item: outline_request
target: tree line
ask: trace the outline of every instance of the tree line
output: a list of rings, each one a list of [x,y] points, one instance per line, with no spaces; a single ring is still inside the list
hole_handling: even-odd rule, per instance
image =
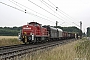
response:
[[[21,28],[22,27],[0,27],[0,36],[18,36],[19,31],[20,33]],[[72,26],[74,27],[66,27],[56,26],[58,27],[54,26],[53,27],[62,29],[63,31],[76,33],[80,34],[80,29],[77,29],[79,28]]]
[[[21,27],[0,27],[0,36],[18,36],[18,34],[20,31]]]
[[[82,33],[82,31],[78,28],[74,26],[70,27],[64,27],[58,26],[54,26],[55,28],[59,28],[63,30],[63,31],[76,33],[80,36],[81,34],[84,35],[84,33]]]

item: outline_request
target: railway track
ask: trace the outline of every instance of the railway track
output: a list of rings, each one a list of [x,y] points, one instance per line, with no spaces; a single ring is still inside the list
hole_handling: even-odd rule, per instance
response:
[[[21,47],[25,45],[26,44],[19,44],[21,45],[16,45],[6,46],[2,46],[1,45],[0,50],[10,49],[11,48]]]
[[[5,60],[13,58],[11,59],[14,60],[15,60],[15,57],[19,56],[18,57],[24,54],[31,53],[39,50],[43,50],[55,47],[56,46],[68,43],[76,40],[74,39],[70,39],[72,40],[66,40],[58,41],[54,41],[49,43],[49,42],[41,44],[31,45],[16,45],[4,47],[6,46],[3,47],[0,47],[0,60]]]

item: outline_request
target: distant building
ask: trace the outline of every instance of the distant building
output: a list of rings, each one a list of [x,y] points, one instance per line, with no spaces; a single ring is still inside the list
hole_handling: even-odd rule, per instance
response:
[[[88,27],[87,30],[87,37],[90,37],[90,27]]]

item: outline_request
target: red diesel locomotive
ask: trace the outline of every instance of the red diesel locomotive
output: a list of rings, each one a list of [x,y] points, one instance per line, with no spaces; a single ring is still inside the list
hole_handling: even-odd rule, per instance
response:
[[[23,44],[24,43],[30,42],[28,43],[32,42],[34,43],[35,42],[43,41],[44,40],[48,40],[49,35],[47,29],[43,27],[42,26],[42,25],[36,22],[31,22],[26,25],[23,25],[22,28],[20,35],[19,33],[19,38],[22,42],[23,40]]]

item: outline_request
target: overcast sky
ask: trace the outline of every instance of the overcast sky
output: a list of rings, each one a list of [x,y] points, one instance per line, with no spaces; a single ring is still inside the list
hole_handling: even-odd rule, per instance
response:
[[[55,22],[58,21],[58,25],[61,26],[75,26],[79,28],[80,24],[80,21],[82,21],[82,28],[83,32],[86,31],[87,26],[88,27],[90,27],[90,0],[0,0],[0,25],[1,27],[5,27],[6,25],[6,27],[21,26],[27,24],[27,22],[31,22],[34,21],[39,23],[43,25],[55,25]],[[58,7],[57,10],[56,12],[56,7]],[[8,5],[5,5],[6,4]]]

